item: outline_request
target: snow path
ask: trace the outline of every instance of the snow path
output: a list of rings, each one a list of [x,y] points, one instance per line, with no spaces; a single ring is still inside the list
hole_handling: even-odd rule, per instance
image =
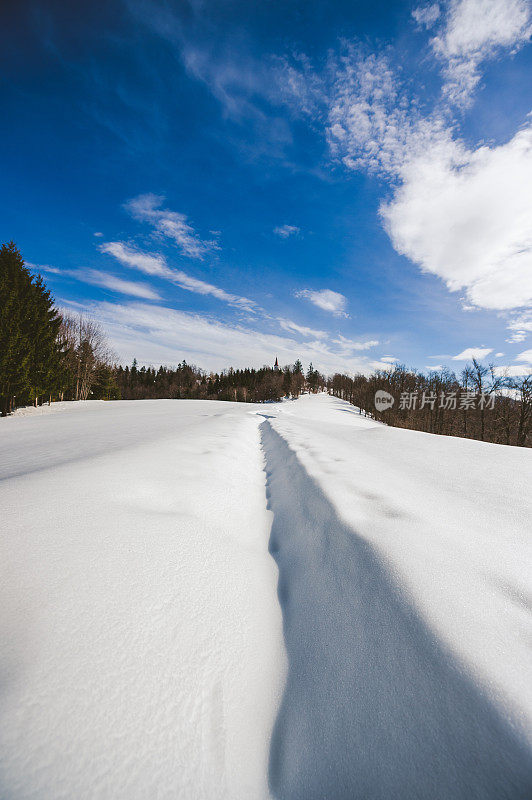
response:
[[[273,735],[270,762],[270,780],[274,795],[283,800],[411,799],[496,800],[529,797],[532,784],[529,753],[512,728],[454,662],[450,653],[444,650],[393,581],[372,546],[342,522],[319,485],[307,473],[291,449],[267,421],[262,425],[267,464],[269,503],[274,513],[270,549],[280,569],[279,591],[289,663],[287,685]]]
[[[530,556],[532,462],[531,451],[388,428],[363,417],[346,403],[323,395],[261,406],[192,400],[64,404],[0,421],[0,500],[2,531],[0,562],[0,715],[0,796],[9,800],[138,800],[167,798],[189,800],[424,800],[520,800],[532,796],[532,700],[530,680]]]
[[[10,800],[25,798],[124,800],[163,798],[243,800],[268,798],[267,771],[270,738],[284,679],[281,615],[276,596],[277,569],[268,552],[271,513],[266,511],[265,485],[258,419],[250,406],[189,401],[143,401],[139,403],[98,404],[87,409],[71,404],[68,413],[8,420],[0,429],[2,534],[0,598],[2,650],[0,657],[0,797]]]

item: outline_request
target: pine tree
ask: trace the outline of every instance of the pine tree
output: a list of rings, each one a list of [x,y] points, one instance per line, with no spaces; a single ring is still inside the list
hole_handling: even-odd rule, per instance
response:
[[[291,391],[292,381],[292,376],[291,371],[289,366],[286,366],[283,371],[283,392],[286,397],[290,396]]]
[[[32,312],[29,322],[29,345],[30,351],[29,376],[30,399],[37,405],[39,397],[47,396],[49,399],[60,387],[62,375],[61,348],[58,338],[61,322],[61,318],[54,307],[52,298],[41,277],[34,278],[31,287],[32,300],[31,304]]]
[[[293,397],[297,399],[300,395],[304,385],[305,379],[303,373],[303,366],[300,360],[298,358],[294,365],[291,384],[291,393]]]
[[[12,242],[0,248],[0,398],[2,415],[6,415],[13,409],[16,397],[23,394],[28,388],[30,353],[28,337],[29,307],[31,279],[30,272],[25,268],[21,255]]]
[[[34,278],[24,264],[22,256],[13,242],[0,247],[0,402],[3,415],[10,413],[16,403],[32,401],[37,403],[39,397],[54,393],[60,384],[61,364],[61,351],[58,336],[61,319],[53,305],[53,300],[41,277]]]
[[[94,399],[113,400],[120,399],[120,393],[115,376],[115,372],[112,367],[106,364],[101,364],[97,370],[95,382],[93,386],[92,395]]]

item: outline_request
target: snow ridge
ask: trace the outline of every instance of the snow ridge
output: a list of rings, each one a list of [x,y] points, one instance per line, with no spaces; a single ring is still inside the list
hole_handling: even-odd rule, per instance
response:
[[[341,800],[358,797],[370,800],[426,798],[462,800],[517,800],[531,796],[532,768],[530,753],[513,729],[434,636],[404,596],[371,545],[340,519],[321,488],[307,473],[292,450],[267,419],[260,425],[266,461],[268,504],[274,514],[269,548],[279,567],[278,595],[282,607],[284,635],[289,665],[284,695],[272,736],[269,771],[270,791],[279,800]]]

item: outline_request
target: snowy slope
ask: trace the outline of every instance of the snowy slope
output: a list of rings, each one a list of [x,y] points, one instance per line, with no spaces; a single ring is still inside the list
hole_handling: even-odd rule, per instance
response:
[[[366,419],[345,403],[323,395],[277,404],[254,405],[201,401],[153,401],[55,405],[47,412],[0,420],[0,504],[3,511],[0,596],[3,650],[0,656],[0,796],[8,798],[184,798],[188,800],[281,798],[285,800],[527,798],[531,796],[532,702],[530,691],[530,556],[532,459],[530,451],[389,428]]]
[[[67,404],[67,413],[2,420],[0,504],[3,510],[1,567],[2,649],[1,661],[0,796],[4,798],[236,798],[267,797],[267,766],[270,735],[282,687],[284,662],[280,611],[276,596],[277,568],[268,553],[270,514],[266,511],[265,484],[257,418],[250,406],[196,401],[145,401],[128,403]]]
[[[373,425],[342,402],[324,395],[278,406],[262,429],[269,476],[270,505],[274,513],[272,549],[280,569],[280,591],[289,663],[288,681],[272,744],[272,782],[278,797],[303,798],[525,798],[532,796],[532,707],[530,646],[532,501],[532,454],[526,450]]]

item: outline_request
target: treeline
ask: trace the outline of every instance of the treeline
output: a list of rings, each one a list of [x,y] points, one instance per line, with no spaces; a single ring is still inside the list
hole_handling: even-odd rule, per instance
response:
[[[118,393],[114,379],[113,356],[108,350],[103,332],[95,322],[80,315],[60,314],[41,276],[34,277],[24,264],[21,254],[12,242],[0,248],[0,412],[5,416],[17,407],[56,400],[83,400],[89,398],[115,399]]]
[[[174,369],[162,366],[157,369],[150,367],[138,367],[136,360],[131,367],[114,367],[113,375],[116,386],[122,399],[203,399],[254,402],[275,401],[287,397],[297,398],[305,388],[316,392],[325,389],[326,379],[311,364],[305,376],[301,362],[297,360],[294,365],[286,366],[282,369],[269,367],[240,369],[231,369],[218,373],[208,373],[183,361]]]
[[[485,366],[473,359],[472,364],[467,365],[458,377],[447,369],[424,375],[399,364],[390,370],[378,371],[369,377],[363,375],[349,376],[338,373],[328,380],[327,387],[330,393],[351,403],[377,419],[393,426],[438,434],[457,436],[510,445],[532,446],[532,377],[510,378],[498,375],[493,365]],[[376,392],[385,392],[393,398],[393,404],[385,409],[376,408],[375,402]]]
[[[278,400],[286,396],[297,398],[305,388],[316,392],[325,387],[326,379],[311,364],[305,376],[300,360],[283,369],[267,367],[209,373],[183,362],[174,369],[164,366],[158,368],[138,367],[136,360],[131,367],[116,366],[116,358],[108,348],[104,332],[97,323],[81,314],[59,313],[41,276],[35,277],[28,269],[13,242],[0,247],[0,410],[3,416],[9,414],[17,407],[59,400],[196,398],[250,402]]]
[[[485,366],[474,360],[457,376],[446,369],[425,375],[402,365],[376,372],[370,376],[337,374],[327,379],[310,365],[305,374],[300,360],[289,366],[240,369],[208,373],[183,361],[176,368],[158,367],[119,366],[107,345],[105,335],[97,323],[81,315],[59,312],[42,278],[31,275],[14,243],[0,247],[0,410],[3,416],[21,406],[58,400],[173,399],[182,398],[252,402],[277,401],[283,398],[298,398],[303,391],[316,392],[324,390],[355,405],[364,413],[393,426],[519,446],[532,446],[532,377],[510,378],[498,375],[493,366]]]

